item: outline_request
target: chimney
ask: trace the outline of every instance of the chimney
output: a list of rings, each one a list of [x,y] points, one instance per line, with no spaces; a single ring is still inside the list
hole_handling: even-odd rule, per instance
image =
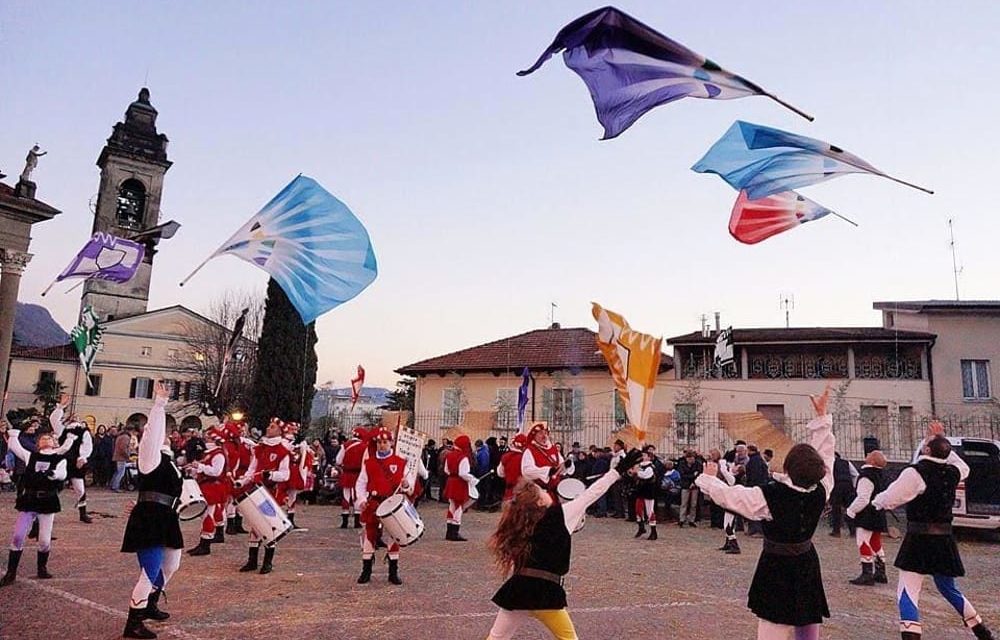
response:
[[[715,324],[715,330],[717,334],[721,331],[720,320],[720,316],[721,316],[720,312],[716,311],[714,314]]]
[[[552,322],[551,327],[550,325],[549,329],[557,330],[562,328],[559,322]]]
[[[708,338],[711,334],[709,326],[707,322],[707,317],[702,313],[701,320],[701,331],[702,337]]]

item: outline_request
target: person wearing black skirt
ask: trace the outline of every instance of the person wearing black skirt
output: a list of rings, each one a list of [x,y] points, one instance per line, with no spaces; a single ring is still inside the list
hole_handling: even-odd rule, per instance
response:
[[[539,620],[557,640],[574,640],[578,637],[568,612],[563,580],[569,570],[571,550],[571,537],[585,516],[586,509],[605,493],[618,479],[639,462],[642,453],[633,448],[618,464],[572,501],[561,504],[529,478],[523,478],[515,488],[511,501],[506,504],[496,530],[489,541],[497,566],[509,576],[491,600],[501,608],[490,631],[489,640],[510,640],[525,622],[532,618]]]
[[[795,444],[784,458],[784,473],[774,473],[774,479],[764,486],[730,486],[718,477],[718,465],[711,461],[695,482],[718,506],[763,524],[764,543],[749,592],[748,606],[758,618],[758,640],[818,640],[820,624],[830,614],[823,586],[819,557],[811,541],[833,485],[833,469],[835,442],[831,417],[826,410],[830,390],[828,386],[821,397],[810,396],[817,415],[808,425],[810,444]]]
[[[846,508],[846,516],[854,522],[855,535],[861,561],[861,574],[848,582],[860,586],[872,586],[878,583],[888,583],[884,559],[885,553],[882,543],[882,534],[888,530],[885,512],[876,509],[870,504],[873,497],[885,490],[887,484],[884,478],[884,469],[888,463],[882,451],[874,450],[867,455],[858,480],[855,500]]]
[[[936,588],[954,608],[978,640],[993,640],[994,636],[985,625],[973,606],[956,586],[955,579],[966,574],[952,531],[953,509],[957,485],[969,476],[969,467],[952,449],[941,422],[932,422],[917,462],[903,470],[898,478],[873,500],[875,509],[888,510],[906,504],[907,531],[894,564],[900,569],[897,597],[900,614],[900,627],[902,640],[920,640],[922,631],[919,614],[919,599],[924,575],[932,575]]]
[[[123,634],[124,638],[153,639],[157,635],[144,625],[144,620],[164,621],[170,615],[158,609],[159,596],[179,566],[184,545],[176,507],[182,492],[182,475],[172,458],[172,453],[166,435],[165,405],[168,399],[168,390],[158,381],[154,389],[154,402],[139,445],[137,486],[138,499],[129,516],[121,549],[125,553],[136,553],[140,567],[140,575],[131,595],[128,616]]]

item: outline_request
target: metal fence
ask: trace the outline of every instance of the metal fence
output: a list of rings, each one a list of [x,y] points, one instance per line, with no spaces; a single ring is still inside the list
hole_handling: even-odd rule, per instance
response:
[[[890,461],[908,461],[927,432],[930,417],[907,417],[891,416],[887,419],[875,420],[856,414],[835,416],[834,423],[838,451],[843,456],[856,461],[864,458],[864,439],[871,436],[878,439],[881,449]],[[726,428],[726,420],[719,416],[707,416],[679,423],[673,415],[665,414],[665,424],[650,430],[648,442],[655,445],[661,454],[668,457],[679,456],[684,449],[693,448],[703,452],[716,448],[725,451],[733,446],[735,439]],[[517,433],[516,419],[507,412],[426,412],[413,416],[409,424],[439,442],[457,429],[478,438],[506,436],[510,438]],[[609,413],[579,413],[571,417],[537,416],[548,422],[552,439],[568,448],[575,442],[586,448],[592,445],[609,446],[625,426],[625,421],[619,416]],[[1000,416],[983,415],[965,418],[942,418],[948,435],[1000,440]],[[813,416],[786,416],[776,427],[796,442],[808,441],[807,425]]]

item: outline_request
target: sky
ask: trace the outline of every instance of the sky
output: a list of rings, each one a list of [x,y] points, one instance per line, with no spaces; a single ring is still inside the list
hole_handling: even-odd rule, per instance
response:
[[[405,364],[549,325],[551,312],[561,325],[592,327],[591,300],[619,312],[639,331],[670,337],[699,329],[701,315],[721,311],[724,326],[782,327],[781,296],[793,296],[792,326],[875,326],[880,322],[872,301],[955,297],[947,220],[954,219],[962,299],[996,299],[1000,260],[993,200],[1000,134],[996,123],[1000,70],[1000,2],[805,3],[790,1],[621,2],[617,7],[816,116],[812,124],[764,98],[718,101],[686,99],[651,111],[617,139],[604,141],[585,85],[555,57],[533,75],[518,78],[565,24],[600,5],[581,2],[177,2],[12,0],[0,4],[0,123],[0,170],[16,179],[28,148],[37,141],[46,152],[34,174],[39,197],[64,213],[33,229],[33,259],[21,282],[20,301],[45,304],[64,328],[75,325],[79,292],[39,294],[89,236],[93,220],[88,204],[98,187],[97,154],[139,89],[148,85],[173,165],[165,177],[161,216],[184,226],[156,255],[149,308],[181,304],[202,312],[226,290],[264,291],[267,274],[233,257],[216,258],[182,290],[176,283],[301,171],[345,202],[368,228],[379,260],[380,276],[367,291],[318,319],[319,381],[346,387],[359,362],[367,368],[367,384],[392,387]],[[756,245],[740,245],[726,231],[736,193],[718,178],[689,169],[737,118],[831,141],[889,173],[936,190],[933,197],[873,176],[847,176],[801,190],[803,194],[860,223],[858,229],[830,216]]]

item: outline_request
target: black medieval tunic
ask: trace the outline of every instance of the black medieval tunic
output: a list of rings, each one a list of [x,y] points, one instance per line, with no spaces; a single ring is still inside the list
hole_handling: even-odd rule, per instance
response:
[[[531,536],[531,554],[523,568],[538,570],[557,575],[561,577],[568,573],[570,564],[571,544],[571,534],[566,528],[562,505],[557,502],[547,508],[546,512],[537,524]],[[566,594],[562,585],[554,581],[533,576],[519,575],[515,572],[498,590],[491,600],[503,609],[512,610],[542,610],[561,609],[567,607]]]
[[[137,489],[141,497],[130,514],[126,527],[121,552],[135,552],[142,549],[160,546],[175,549],[182,549],[184,545],[178,516],[174,506],[155,501],[142,499],[144,494],[156,494],[160,496],[174,498],[175,504],[182,494],[182,475],[169,455],[161,452],[161,461],[150,474],[139,473],[137,477]]]
[[[936,575],[960,577],[966,574],[951,528],[953,517],[952,511],[957,486],[960,480],[960,472],[955,466],[922,459],[913,466],[926,485],[925,491],[907,504],[907,531],[894,564],[899,569],[926,575]]]
[[[79,425],[74,427],[69,427],[65,429],[59,439],[60,445],[64,444],[70,435],[77,436],[65,454],[67,461],[67,478],[85,478],[87,470],[87,464],[82,468],[77,468],[77,463],[84,436],[84,432],[88,431],[87,427],[83,425]]]
[[[888,530],[886,514],[884,510],[877,510],[870,502],[866,507],[856,514],[855,525],[868,531],[887,532]],[[867,479],[873,484],[872,498],[885,490],[887,486],[884,477],[884,471],[876,467],[868,466],[861,469],[858,480]]]
[[[819,557],[811,541],[827,500],[826,491],[822,485],[818,485],[808,492],[799,491],[779,482],[773,481],[761,488],[773,519],[761,522],[765,538],[764,548],[758,562],[748,596],[748,607],[760,618],[777,624],[799,626],[822,623],[823,618],[830,615],[823,585]]]
[[[49,471],[54,471],[59,463],[65,460],[65,456],[61,454],[36,452],[31,452],[25,470],[18,483],[15,509],[21,512],[31,512],[41,514],[52,514],[60,512],[61,508],[58,493],[62,485],[61,481],[53,479],[48,475]]]

